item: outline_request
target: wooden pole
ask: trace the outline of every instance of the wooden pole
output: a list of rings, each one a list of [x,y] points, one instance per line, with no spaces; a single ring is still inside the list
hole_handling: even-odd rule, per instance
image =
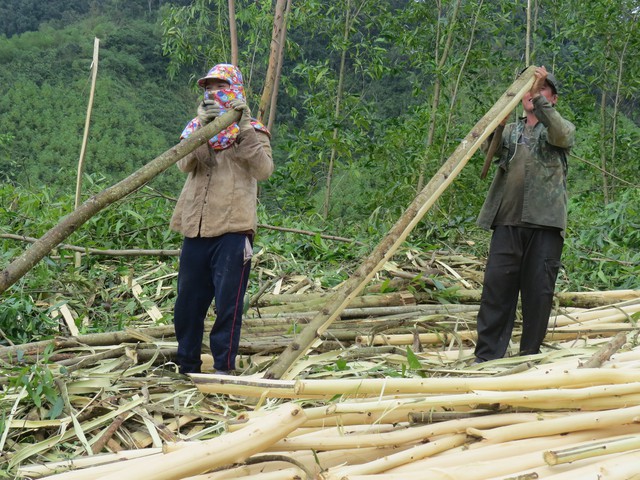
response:
[[[341,289],[330,299],[325,307],[287,348],[265,374],[265,378],[282,378],[289,370],[295,361],[303,355],[341,313],[355,296],[359,293],[392,256],[439,197],[453,181],[474,153],[505,116],[514,109],[532,85],[535,66],[530,66],[522,74],[473,128],[450,157],[413,201],[408,208],[376,248],[360,266],[352,277],[347,280]]]
[[[94,215],[104,208],[138,189],[224,129],[233,123],[239,121],[241,113],[235,110],[230,110],[209,124],[193,133],[189,138],[168,150],[123,180],[87,200],[47,232],[21,255],[13,260],[0,274],[0,293],[2,293],[25,274],[56,246],[74,232]]]
[[[238,431],[200,442],[193,442],[187,447],[166,454],[152,462],[143,459],[126,462],[121,462],[122,468],[116,472],[98,477],[99,480],[137,480],[143,478],[152,478],[158,480],[176,480],[203,473],[223,466],[241,462],[252,455],[259,453],[298,428],[306,419],[304,411],[301,407],[293,404],[285,404],[270,414]],[[91,472],[87,471],[87,478],[91,478]]]
[[[277,67],[279,59],[279,51],[278,44],[281,37],[280,32],[284,27],[286,0],[276,0],[274,15],[274,20],[270,50],[269,62],[263,91],[258,110],[257,119],[262,122],[266,122],[265,118],[266,116],[268,107],[271,102],[275,81]]]
[[[284,60],[284,54],[286,39],[287,24],[291,8],[292,0],[288,0],[285,9],[285,14],[282,27],[280,33],[278,49],[278,63],[276,69],[273,91],[270,102],[267,129],[272,132],[275,121],[277,106],[278,93],[282,67]]]
[[[85,122],[84,131],[79,160],[78,165],[75,200],[74,209],[80,205],[82,186],[82,179],[84,168],[84,162],[88,137],[93,103],[94,97],[98,66],[99,50],[100,39],[96,37],[94,39],[94,45],[92,65],[91,86]],[[75,262],[76,268],[80,266],[81,254],[76,252],[75,257]]]
[[[230,41],[231,49],[231,64],[238,67],[238,49],[237,28],[235,10],[235,0],[228,0],[229,20]]]

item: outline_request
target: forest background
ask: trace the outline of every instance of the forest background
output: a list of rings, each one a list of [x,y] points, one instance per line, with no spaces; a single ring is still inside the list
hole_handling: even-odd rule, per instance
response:
[[[640,57],[639,0],[552,1],[526,0],[464,1],[293,0],[287,23],[287,37],[272,135],[276,173],[260,187],[259,223],[319,233],[315,237],[261,228],[254,247],[278,274],[303,272],[330,288],[347,278],[360,258],[370,252],[459,143],[526,66],[525,59],[554,71],[561,83],[558,110],[577,126],[577,143],[569,160],[569,223],[558,289],[572,291],[637,288],[640,271]],[[0,6],[0,178],[0,261],[3,268],[27,246],[9,236],[39,237],[73,209],[77,168],[89,96],[94,36],[100,39],[99,65],[83,179],[83,200],[124,178],[175,144],[184,125],[193,117],[200,93],[194,81],[216,63],[230,61],[228,0],[159,1],[147,0],[51,0],[47,2],[6,0]],[[116,330],[125,327],[141,308],[125,284],[120,292],[121,277],[154,269],[155,276],[177,271],[176,257],[106,257],[88,254],[77,269],[72,254],[61,249],[46,258],[3,295],[0,311],[1,342],[24,342],[56,334],[58,326],[50,312],[65,303],[92,322],[80,327],[88,331]],[[179,249],[181,238],[168,230],[168,220],[185,177],[174,167],[132,195],[101,212],[68,239],[68,243],[85,248],[114,249]],[[474,224],[491,179],[480,180],[483,157],[477,153],[408,239],[406,244],[424,251],[448,250],[484,258],[490,236]],[[236,0],[240,66],[244,74],[251,108],[256,113],[266,71],[273,24],[272,0]],[[174,288],[167,288],[163,306],[170,311]],[[321,237],[320,233],[349,238],[354,242],[337,242]],[[261,286],[260,280],[249,282],[253,292]]]

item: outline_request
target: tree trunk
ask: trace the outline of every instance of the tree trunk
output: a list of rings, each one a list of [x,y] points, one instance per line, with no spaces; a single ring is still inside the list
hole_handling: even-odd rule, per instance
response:
[[[450,157],[443,165],[429,183],[416,197],[408,208],[367,259],[362,263],[353,276],[348,279],[340,290],[333,295],[324,308],[290,345],[265,374],[265,378],[281,378],[299,357],[303,355],[328,327],[393,255],[416,225],[460,172],[472,155],[506,115],[515,107],[532,85],[534,68],[532,65],[523,73],[473,128]]]
[[[447,38],[442,55],[439,59],[439,53],[436,45],[436,54],[437,70],[431,109],[431,115],[430,124],[426,147],[425,158],[426,154],[433,145],[437,120],[437,112],[439,105],[440,95],[442,84],[441,72],[447,59],[452,44],[454,31],[461,0],[457,0],[455,6],[450,24]],[[428,162],[424,161],[420,172],[417,190],[421,192],[424,179],[425,169]]]
[[[237,29],[235,11],[235,0],[228,0],[229,18],[230,43],[231,53],[231,64],[238,67],[238,46]]]
[[[24,253],[12,261],[0,274],[0,294],[24,275],[55,247],[102,209],[119,200],[138,189],[224,129],[233,123],[239,121],[241,115],[239,111],[231,110],[201,129],[195,132],[186,140],[168,150],[123,180],[89,199],[60,221],[27,249]]]
[[[350,15],[351,1],[347,0],[347,6],[345,10],[345,22],[339,76],[338,87],[336,95],[334,114],[334,123],[337,124],[340,114],[340,108],[343,89],[344,85],[344,81],[347,47],[348,38],[351,25],[350,20]],[[330,206],[331,187],[334,164],[337,152],[336,143],[338,135],[338,128],[334,126],[333,135],[333,141],[327,175],[323,211],[323,219],[327,219]]]
[[[284,27],[286,0],[277,0],[274,13],[274,21],[272,35],[268,68],[266,76],[262,95],[259,106],[257,119],[264,123],[268,107],[271,102],[271,98],[273,94],[279,55],[279,41],[281,37],[281,31]]]

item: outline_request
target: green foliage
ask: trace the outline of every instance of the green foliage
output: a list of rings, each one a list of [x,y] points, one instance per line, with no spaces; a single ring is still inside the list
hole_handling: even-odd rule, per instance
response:
[[[602,209],[601,198],[584,196],[580,202],[571,202],[569,214],[574,220],[568,236],[563,261],[569,280],[567,287],[571,290],[578,291],[585,288],[598,290],[637,288],[640,269],[640,190],[631,188],[625,192],[618,201],[610,203]],[[603,212],[597,216],[591,214],[595,208]]]
[[[179,133],[190,117],[193,103],[192,94],[184,83],[171,83],[166,76],[167,61],[163,59],[158,48],[159,33],[152,22],[132,18],[117,26],[109,18],[97,17],[63,29],[42,28],[39,32],[27,33],[7,39],[0,38],[0,56],[5,66],[0,73],[0,79],[6,87],[6,94],[0,98],[0,130],[5,132],[0,140],[0,156],[3,160],[0,170],[2,177],[21,184],[35,186],[45,183],[67,191],[74,182],[87,110],[93,35],[101,37],[98,76],[85,161],[85,171],[103,174],[114,184],[176,143]],[[172,171],[155,183],[176,193],[181,182],[177,172]]]
[[[37,362],[9,370],[5,372],[11,387],[24,390],[26,394],[20,400],[20,404],[28,409],[35,408],[39,414],[38,418],[56,419],[63,413],[64,401],[58,390],[53,374],[49,366],[49,358],[54,349],[52,344],[45,348],[42,359]],[[6,425],[4,420],[0,425],[0,436]],[[17,366],[23,362],[19,355],[15,362]],[[8,405],[4,405],[3,411],[7,412],[12,408]]]

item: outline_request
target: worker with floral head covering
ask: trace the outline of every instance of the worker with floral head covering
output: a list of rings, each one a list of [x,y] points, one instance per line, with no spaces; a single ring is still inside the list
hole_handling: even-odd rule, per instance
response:
[[[198,373],[201,369],[201,349],[207,312],[214,298],[216,315],[213,327],[209,333],[209,342],[214,361],[214,369],[218,374],[234,371],[242,324],[243,302],[251,267],[252,245],[257,226],[257,182],[268,179],[274,170],[269,133],[264,125],[253,119],[245,98],[242,75],[238,68],[229,64],[218,64],[197,82],[203,89],[203,100],[197,108],[197,116],[187,124],[181,135],[182,140],[230,108],[243,112],[240,120],[221,132],[178,162],[178,167],[188,175],[170,222],[170,227],[184,236],[179,265],[177,295],[174,311],[174,323],[178,346],[177,359],[181,373]]]

